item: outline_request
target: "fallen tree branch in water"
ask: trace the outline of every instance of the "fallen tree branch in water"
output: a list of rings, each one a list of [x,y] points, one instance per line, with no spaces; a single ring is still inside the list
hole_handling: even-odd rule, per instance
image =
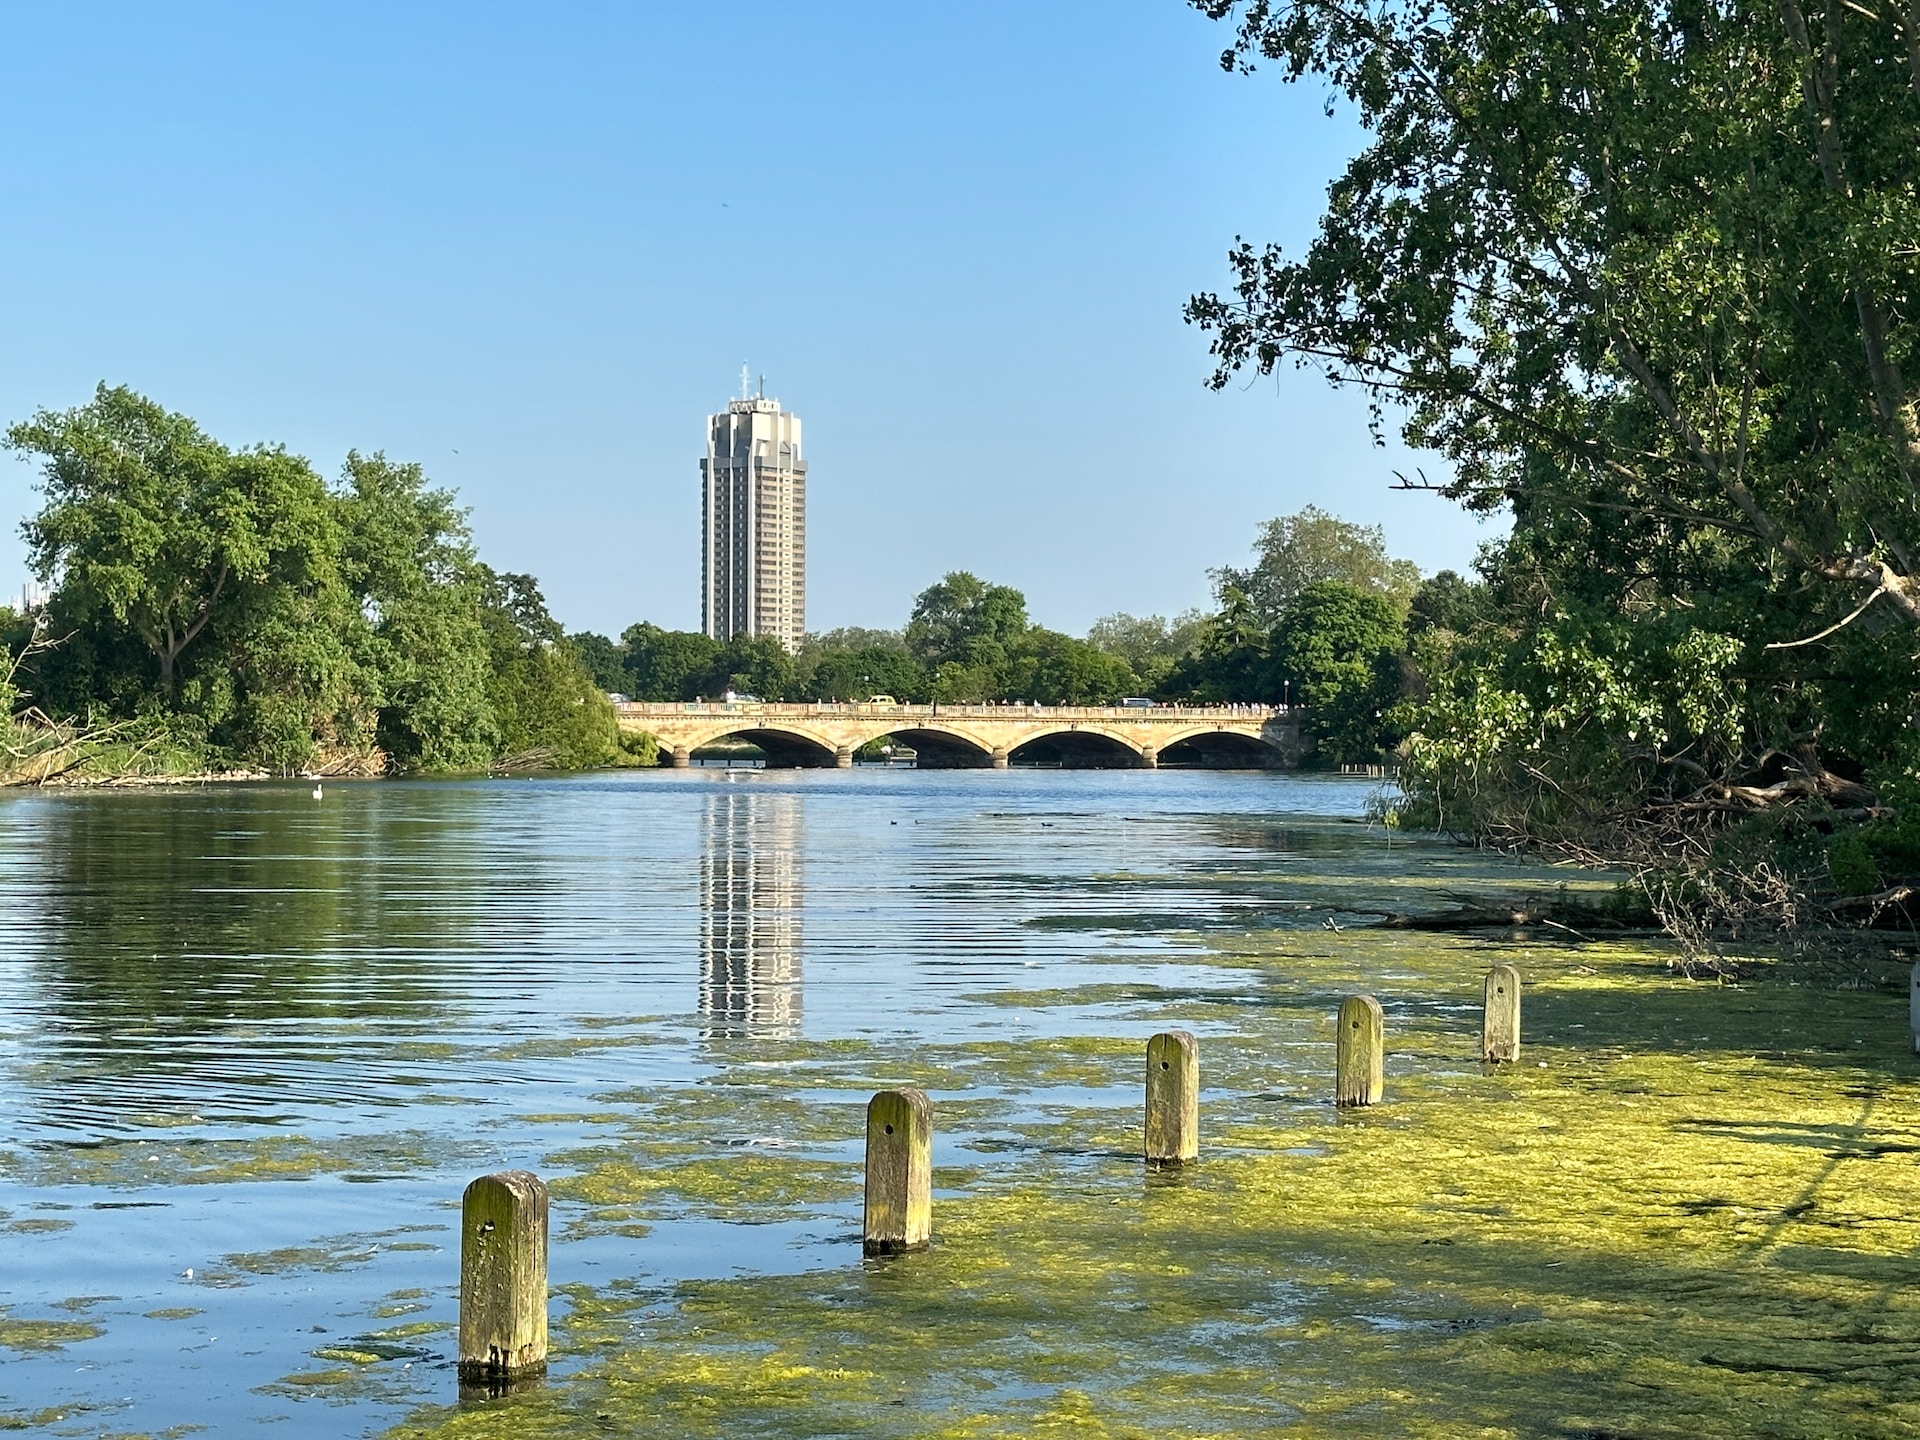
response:
[[[1655,931],[1648,918],[1591,906],[1534,898],[1499,900],[1485,897],[1455,895],[1458,909],[1422,914],[1392,913],[1380,921],[1380,928],[1432,931],[1526,928],[1544,926],[1563,931],[1581,941],[1593,944],[1593,938],[1565,920],[1576,920],[1589,929],[1615,931]]]

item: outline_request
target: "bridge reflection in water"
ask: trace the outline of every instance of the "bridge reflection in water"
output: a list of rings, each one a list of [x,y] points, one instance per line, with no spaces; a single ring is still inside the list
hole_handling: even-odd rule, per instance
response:
[[[702,1038],[786,1038],[798,1035],[802,1016],[802,876],[799,797],[730,788],[707,798],[702,818],[703,841],[700,864],[700,935],[701,963],[698,1005]]]

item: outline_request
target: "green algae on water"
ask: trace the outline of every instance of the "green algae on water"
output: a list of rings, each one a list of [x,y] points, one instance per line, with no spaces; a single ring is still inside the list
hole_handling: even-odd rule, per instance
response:
[[[0,1348],[24,1352],[57,1350],[69,1345],[97,1338],[105,1332],[99,1325],[84,1321],[15,1319],[7,1308],[0,1308]]]
[[[846,1257],[809,1274],[570,1288],[554,1348],[581,1361],[577,1373],[494,1404],[422,1411],[392,1432],[405,1437],[538,1437],[590,1433],[704,1436],[1379,1436],[1896,1437],[1920,1425],[1920,1088],[1898,997],[1759,984],[1736,990],[1675,978],[1658,947],[1511,945],[1473,937],[1351,931],[1233,939],[1219,985],[1188,993],[1106,986],[1041,995],[1052,1021],[1084,1013],[1088,1034],[1057,1053],[1042,1044],[914,1046],[911,1066],[952,1070],[959,1090],[1021,1099],[961,1122],[955,1140],[996,1158],[945,1177],[931,1252],[882,1264]],[[738,1128],[792,1124],[802,1153],[694,1156],[698,1136],[661,1131],[662,1154],[580,1151],[565,1193],[586,1214],[681,1208],[753,1222],[859,1203],[853,1114],[794,1120],[781,1086],[818,1088],[819,1051],[790,1044],[767,1056],[733,1097]],[[1175,1177],[1148,1177],[1137,1162],[1139,1041],[1171,1017],[1201,1034],[1202,1160]],[[1355,1115],[1331,1106],[1332,1008],[1352,989],[1371,989],[1387,1007],[1389,1056],[1386,1104]],[[1475,1056],[1478,980],[1495,958],[1520,966],[1526,985],[1523,1063],[1489,1070]],[[884,1071],[886,1043],[843,1047],[838,1062]],[[847,1159],[838,1165],[810,1155],[838,1124]]]

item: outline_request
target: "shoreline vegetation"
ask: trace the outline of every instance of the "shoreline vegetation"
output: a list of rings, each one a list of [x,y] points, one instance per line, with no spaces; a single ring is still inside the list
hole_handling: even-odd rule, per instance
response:
[[[1399,704],[1404,823],[1496,846],[1628,867],[1659,920],[1691,953],[1727,955],[1751,939],[1799,946],[1808,937],[1920,919],[1920,257],[1920,36],[1907,9],[1480,0],[1396,7],[1192,0],[1227,28],[1224,69],[1321,87],[1366,130],[1305,247],[1235,245],[1226,288],[1192,297],[1186,317],[1210,336],[1217,387],[1299,364],[1365,393],[1382,437],[1388,424],[1439,473],[1400,476],[1400,486],[1510,520],[1510,533],[1484,547],[1463,610]]]

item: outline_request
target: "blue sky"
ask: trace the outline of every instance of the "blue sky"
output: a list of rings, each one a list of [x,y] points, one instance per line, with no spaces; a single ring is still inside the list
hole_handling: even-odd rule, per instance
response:
[[[468,505],[484,559],[537,575],[563,623],[613,633],[638,618],[690,629],[698,619],[698,474],[704,416],[736,391],[742,361],[803,418],[810,466],[810,626],[900,624],[916,591],[956,567],[1023,588],[1036,619],[1077,633],[1112,610],[1169,613],[1208,601],[1207,567],[1245,559],[1257,522],[1310,502],[1386,529],[1391,548],[1430,569],[1464,566],[1491,531],[1433,496],[1391,492],[1391,472],[1430,461],[1370,444],[1362,401],[1302,371],[1210,393],[1204,337],[1179,319],[1187,294],[1226,283],[1225,251],[1236,235],[1297,246],[1310,236],[1328,182],[1362,138],[1315,87],[1227,76],[1216,63],[1227,32],[1173,0],[1050,0],[940,7],[836,0],[831,4],[11,5],[0,17],[10,76],[0,92],[1,419],[84,402],[98,380],[132,385],[234,444],[280,440],[334,475],[350,446],[421,462]],[[0,458],[0,510],[10,522],[35,506],[31,468]],[[0,532],[0,591],[27,578],[13,523]]]

